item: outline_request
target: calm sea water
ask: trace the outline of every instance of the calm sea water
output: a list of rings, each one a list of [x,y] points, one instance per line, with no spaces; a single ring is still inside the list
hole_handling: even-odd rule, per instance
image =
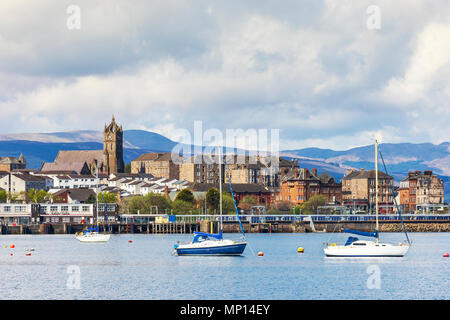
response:
[[[450,251],[450,233],[414,233],[409,235],[414,243],[405,258],[324,258],[322,247],[324,242],[346,241],[346,234],[248,234],[249,245],[242,257],[178,257],[172,255],[173,246],[177,241],[186,242],[192,239],[192,235],[113,235],[107,244],[82,244],[70,235],[42,235],[0,236],[0,299],[165,299],[211,300],[222,299],[232,300],[249,299],[289,300],[308,299],[450,299],[450,290],[448,284],[450,269],[450,259],[442,257],[443,253]],[[401,233],[382,233],[382,241],[396,243],[405,240]],[[368,277],[374,277],[373,270],[379,270],[379,289],[368,289]],[[78,290],[75,275],[67,272],[71,270],[80,270]],[[26,248],[35,248],[31,256],[25,256]],[[302,254],[296,253],[299,246],[306,251]],[[257,251],[264,251],[263,258],[256,255]],[[225,235],[230,239],[237,235]]]

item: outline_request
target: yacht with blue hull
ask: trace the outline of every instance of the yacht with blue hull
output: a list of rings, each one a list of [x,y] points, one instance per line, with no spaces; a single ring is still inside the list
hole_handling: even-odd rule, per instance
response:
[[[247,243],[234,196],[229,176],[228,175],[228,180],[233,201],[243,238],[241,240],[223,239],[222,201],[222,155],[219,153],[219,187],[220,201],[219,199],[220,225],[220,232],[217,234],[198,232],[194,232],[194,238],[192,242],[185,244],[174,244],[174,252],[179,256],[195,255],[206,256],[238,256],[242,255],[247,245]]]
[[[221,231],[219,234],[212,234],[199,232],[195,232],[193,241],[189,244],[175,245],[174,248],[176,252],[179,256],[186,255],[242,255],[246,247],[247,242],[243,241],[234,241],[230,239],[223,239]]]

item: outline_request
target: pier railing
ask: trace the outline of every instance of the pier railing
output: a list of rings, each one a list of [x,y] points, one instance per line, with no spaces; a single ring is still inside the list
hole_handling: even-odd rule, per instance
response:
[[[293,223],[307,221],[309,222],[309,216],[313,222],[374,222],[376,218],[375,215],[240,215],[241,221],[245,223]],[[170,216],[166,215],[134,214],[120,215],[119,219],[121,223],[152,223],[156,222],[189,223],[197,223],[203,221],[220,221],[220,215],[182,215]],[[433,214],[435,215],[412,214],[410,215],[402,215],[404,221],[450,221],[450,215]],[[379,221],[390,221],[394,222],[399,221],[398,215],[393,214],[387,215],[379,215]],[[225,223],[231,223],[238,222],[237,216],[233,215],[223,215],[221,220]]]

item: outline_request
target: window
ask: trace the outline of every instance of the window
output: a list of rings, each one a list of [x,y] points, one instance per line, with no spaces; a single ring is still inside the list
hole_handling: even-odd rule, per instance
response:
[[[68,206],[62,206],[61,208],[61,212],[68,212]]]
[[[79,212],[79,206],[73,206],[72,208],[72,212]]]

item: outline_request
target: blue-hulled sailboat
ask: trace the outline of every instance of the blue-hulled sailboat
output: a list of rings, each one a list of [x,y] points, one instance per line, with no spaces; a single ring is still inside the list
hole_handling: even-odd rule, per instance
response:
[[[220,154],[219,161],[219,170],[220,200],[219,204],[220,208],[220,230],[218,234],[198,232],[194,232],[194,237],[193,241],[187,244],[175,244],[174,248],[175,252],[178,256],[194,255],[209,256],[239,256],[243,254],[247,244],[237,208],[230,180],[228,177],[228,179],[233,200],[236,212],[243,237],[243,239],[237,241],[223,238],[222,204],[222,157]]]

